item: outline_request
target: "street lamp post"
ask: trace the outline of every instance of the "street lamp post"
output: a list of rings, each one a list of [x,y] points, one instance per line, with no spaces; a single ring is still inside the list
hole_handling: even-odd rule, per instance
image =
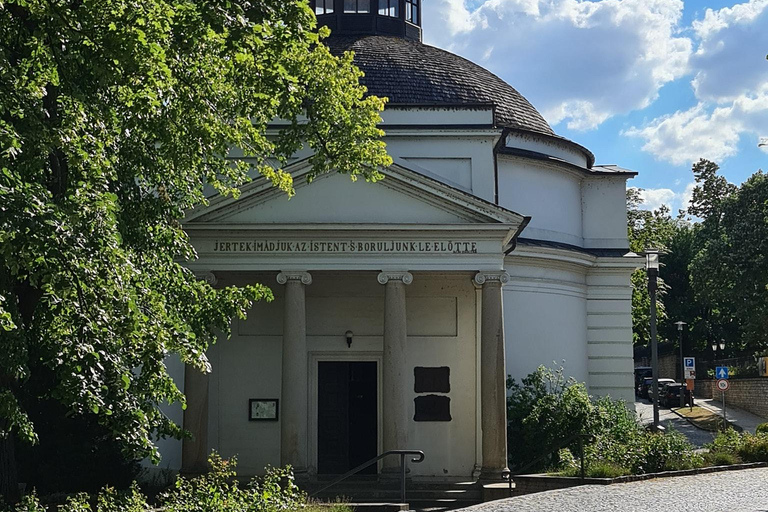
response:
[[[711,345],[713,352],[713,364],[715,367],[715,373],[716,371],[717,365],[716,361],[717,357],[716,357],[718,346],[719,346],[721,357],[725,348],[725,340],[721,338],[719,345],[714,339]],[[721,390],[721,395],[723,415],[723,431],[725,431],[727,427],[727,418],[725,398],[725,392]],[[715,376],[716,380],[718,377],[716,374]]]
[[[645,250],[646,260],[646,268],[648,276],[648,287],[650,298],[650,322],[652,379],[653,421],[654,429],[659,431],[659,397],[658,380],[659,376],[658,361],[656,300],[657,282],[659,270],[659,250],[650,248]]]
[[[674,323],[677,327],[679,338],[680,364],[680,381],[683,386],[680,392],[680,408],[684,407],[685,393],[685,385],[683,384],[685,379],[684,353],[683,348],[683,331],[684,327],[688,323],[681,321],[679,321]]]

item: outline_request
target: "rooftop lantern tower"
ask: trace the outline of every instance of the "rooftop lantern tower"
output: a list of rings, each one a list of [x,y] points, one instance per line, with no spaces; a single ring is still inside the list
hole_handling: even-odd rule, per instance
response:
[[[399,37],[410,40],[421,41],[422,36],[421,23],[421,0],[311,0],[320,25],[329,27],[334,35],[379,35]]]

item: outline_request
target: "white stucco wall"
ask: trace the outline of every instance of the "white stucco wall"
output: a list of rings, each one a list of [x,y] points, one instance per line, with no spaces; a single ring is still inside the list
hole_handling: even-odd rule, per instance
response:
[[[493,131],[481,136],[460,135],[447,131],[438,136],[419,135],[415,133],[405,133],[401,130],[391,130],[385,138],[389,154],[406,160],[426,169],[447,183],[472,192],[476,196],[489,201],[493,201],[495,192],[494,171],[494,157],[493,150],[496,138]]]
[[[409,447],[423,450],[427,456],[423,464],[412,465],[412,475],[443,476],[470,476],[476,464],[477,337],[475,290],[469,273],[457,275],[414,273],[414,283],[406,287],[408,324],[408,360]],[[262,282],[271,286],[275,293],[275,301],[256,305],[246,321],[235,323],[231,340],[220,342],[209,354],[212,366],[209,409],[209,446],[227,457],[237,455],[240,475],[262,474],[266,465],[280,465],[280,422],[249,422],[247,418],[248,398],[280,398],[282,343],[282,288],[269,275],[253,274],[246,279],[242,276],[235,278],[240,282]],[[315,272],[312,284],[306,287],[308,358],[310,365],[308,416],[310,466],[316,466],[317,448],[316,401],[317,391],[315,366],[319,360],[376,360],[382,354],[384,287],[377,282],[374,272],[328,273]],[[446,366],[450,367],[452,422],[416,422],[412,420],[414,412],[413,370],[414,366]],[[352,348],[347,347],[344,333],[348,330],[355,332]],[[379,415],[379,450],[381,450],[381,424],[387,420]]]
[[[626,198],[626,176],[591,176],[583,180],[581,186],[582,194],[583,229],[584,247],[593,248],[628,248],[627,231]]]
[[[504,314],[506,341],[506,355],[507,373],[518,382],[541,365],[551,367],[563,364],[566,374],[584,383],[588,378],[587,354],[586,295],[585,271],[575,266],[517,257],[513,255],[505,260],[511,280],[504,288]]]
[[[578,174],[538,162],[521,158],[499,155],[498,160],[499,202],[502,207],[533,217],[521,236],[528,238],[561,242],[579,246],[583,244],[582,231],[582,213],[581,178]]]
[[[609,395],[616,399],[622,399],[630,404],[634,402],[633,358],[630,278],[633,268],[623,261],[623,268],[617,265],[618,259],[612,261],[607,259],[598,266],[590,270],[587,276],[588,290],[588,304],[587,308],[588,365],[589,375],[587,381],[590,393],[597,395]]]
[[[574,146],[564,141],[559,141],[553,138],[537,136],[536,134],[517,132],[513,131],[506,136],[505,143],[506,147],[520,149],[537,152],[557,158],[581,167],[586,167],[588,163],[585,153]]]

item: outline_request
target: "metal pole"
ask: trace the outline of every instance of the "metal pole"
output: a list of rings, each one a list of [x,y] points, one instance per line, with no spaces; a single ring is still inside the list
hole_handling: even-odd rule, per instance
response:
[[[653,418],[654,429],[658,430],[659,424],[658,379],[659,378],[658,361],[657,330],[656,321],[656,299],[657,277],[656,270],[648,269],[648,285],[650,297],[650,329],[651,341],[652,363],[652,382]]]
[[[723,430],[724,432],[727,428],[727,419],[726,408],[725,393],[726,392],[722,391],[723,415]]]
[[[584,451],[584,442],[583,435],[579,435],[580,457],[580,471],[581,481],[583,482],[585,477],[585,473],[584,460],[585,456]]]
[[[401,503],[406,503],[406,469],[405,454],[401,454]]]
[[[685,371],[683,351],[683,331],[681,325],[678,331],[679,335],[680,360],[681,378],[680,402],[679,404],[681,408],[685,406],[684,405],[686,387],[684,383],[685,379]]]

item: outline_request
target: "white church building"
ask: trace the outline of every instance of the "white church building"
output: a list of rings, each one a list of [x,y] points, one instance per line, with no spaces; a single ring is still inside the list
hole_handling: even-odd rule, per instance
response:
[[[261,474],[266,466],[291,464],[302,477],[342,473],[384,451],[403,448],[424,450],[424,463],[411,465],[411,475],[440,478],[498,478],[506,465],[506,377],[522,378],[538,366],[564,362],[566,373],[587,384],[590,393],[634,401],[630,276],[640,259],[628,250],[625,196],[626,180],[637,174],[613,165],[599,166],[588,149],[555,134],[535,108],[515,89],[490,72],[458,56],[421,43],[420,0],[315,0],[319,22],[333,29],[327,44],[335,53],[352,50],[370,93],[390,99],[382,116],[388,150],[394,161],[379,183],[354,182],[342,174],[323,175],[307,185],[308,155],[297,155],[287,169],[293,176],[297,195],[290,199],[260,178],[243,188],[240,199],[214,198],[206,208],[192,212],[184,224],[200,256],[190,268],[216,286],[262,283],[272,288],[276,300],[257,304],[246,320],[233,323],[232,338],[214,345],[207,354],[213,370],[207,377],[190,370],[183,378],[188,404],[182,422],[196,437],[181,443],[163,442],[163,465],[190,471],[200,469],[212,448],[226,457],[237,455],[240,475]],[[390,471],[399,462],[394,456],[371,468],[373,473]]]

